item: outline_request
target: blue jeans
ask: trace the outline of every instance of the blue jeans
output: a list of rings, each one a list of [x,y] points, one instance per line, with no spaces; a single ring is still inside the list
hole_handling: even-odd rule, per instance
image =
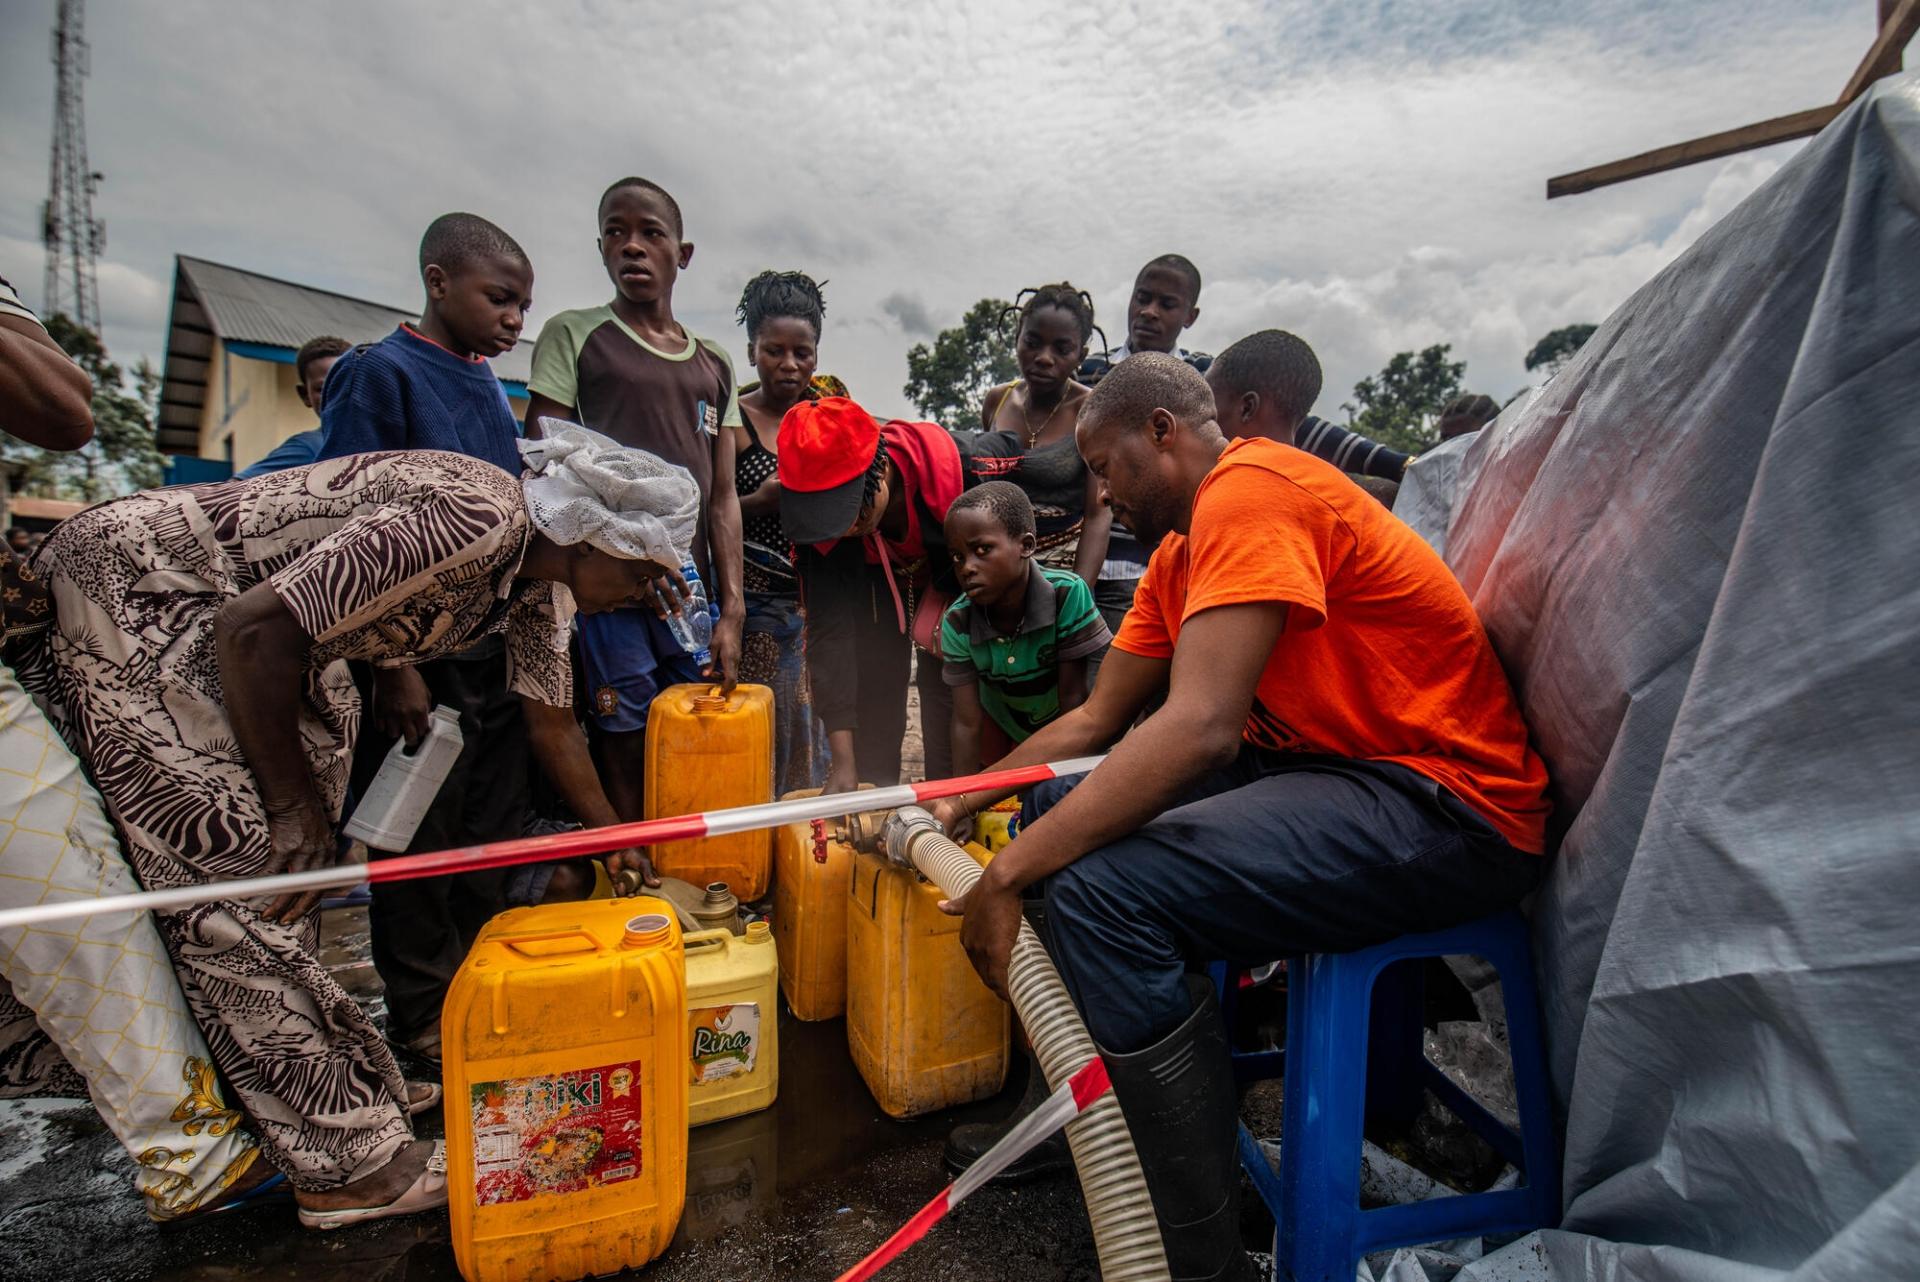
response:
[[[1045,942],[1097,1044],[1123,1054],[1148,1047],[1175,1030],[1192,1010],[1183,974],[1216,959],[1251,967],[1294,953],[1351,951],[1404,935],[1460,924],[1511,906],[1536,885],[1545,861],[1513,848],[1486,820],[1439,784],[1401,765],[1340,758],[1269,754],[1245,747],[1233,765],[1203,777],[1182,801],[1128,836],[1090,852],[1045,880]],[[1080,780],[1075,777],[1036,786],[1023,809],[1024,829]]]

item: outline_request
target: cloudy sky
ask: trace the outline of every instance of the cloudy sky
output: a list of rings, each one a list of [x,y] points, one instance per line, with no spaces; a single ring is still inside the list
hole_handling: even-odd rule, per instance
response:
[[[87,129],[109,241],[100,279],[108,345],[120,357],[161,351],[174,253],[185,252],[402,306],[417,306],[414,248],[427,221],[453,208],[493,217],[526,246],[537,270],[535,319],[610,296],[594,247],[594,201],[611,178],[637,171],[677,194],[698,252],[675,297],[680,319],[745,354],[731,311],[746,277],[763,268],[801,269],[829,282],[823,361],[875,410],[904,413],[905,350],[981,298],[1064,277],[1092,291],[1108,334],[1122,338],[1125,293],[1140,262],[1169,249],[1189,255],[1206,275],[1202,317],[1186,343],[1213,352],[1256,327],[1289,327],[1317,347],[1328,375],[1319,411],[1336,416],[1353,383],[1398,350],[1451,341],[1472,387],[1503,398],[1526,382],[1521,359],[1534,338],[1562,323],[1598,320],[1790,157],[1795,143],[1549,204],[1547,176],[1832,100],[1873,38],[1875,0],[1179,0],[772,3],[659,4],[637,0],[291,5],[91,0]],[[37,302],[53,81],[48,52],[54,0],[0,0],[0,271]]]

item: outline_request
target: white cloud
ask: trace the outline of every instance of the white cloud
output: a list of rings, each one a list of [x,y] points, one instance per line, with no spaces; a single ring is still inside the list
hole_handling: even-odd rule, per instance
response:
[[[156,348],[148,349],[137,340],[142,336],[160,336],[165,325],[170,289],[168,281],[157,279],[127,261],[117,260],[110,253],[98,265],[97,279],[103,324],[109,334],[134,336],[124,343],[116,343],[116,352],[132,358],[147,350],[158,360],[157,338],[152,338]],[[0,234],[0,271],[26,300],[39,305],[44,287],[44,259],[42,243],[14,235]]]
[[[152,277],[131,264],[110,259],[99,264],[98,281],[103,327],[113,332],[159,334],[166,325],[171,292],[170,282]]]
[[[1231,280],[1210,287],[1203,332],[1233,335],[1268,326],[1288,328],[1308,337],[1322,357],[1326,380],[1318,412],[1337,417],[1356,380],[1375,371],[1392,353],[1447,341],[1468,364],[1467,384],[1502,400],[1527,382],[1522,357],[1538,337],[1563,324],[1600,321],[1631,292],[1674,259],[1703,232],[1778,169],[1779,162],[1763,156],[1737,159],[1718,172],[1675,230],[1660,240],[1631,240],[1616,246],[1573,245],[1475,261],[1456,251],[1417,247],[1373,273],[1313,279]]]
[[[403,305],[417,298],[413,245],[431,216],[466,207],[505,225],[533,255],[539,317],[608,294],[592,242],[594,200],[612,177],[640,171],[676,192],[699,250],[675,300],[682,319],[745,352],[731,309],[746,278],[762,268],[801,269],[830,281],[822,362],[881,412],[903,412],[904,350],[980,298],[1063,277],[1090,288],[1116,342],[1132,271],[1153,254],[1177,249],[1199,262],[1208,282],[1190,345],[1216,351],[1251,328],[1294,327],[1317,346],[1328,374],[1323,412],[1396,350],[1450,340],[1475,385],[1499,396],[1522,383],[1521,356],[1552,326],[1602,317],[1777,165],[1786,148],[1547,204],[1546,176],[1831,99],[1871,36],[1867,0],[1570,3],[1338,4],[1315,0],[1082,0],[1040,8],[1008,0],[961,6],[610,3],[383,5],[363,0],[300,13],[191,0],[153,6],[94,0],[88,126],[110,240],[101,282],[112,349],[159,355],[171,255],[185,251]],[[38,289],[36,232],[52,91],[42,11],[0,10],[0,273]]]

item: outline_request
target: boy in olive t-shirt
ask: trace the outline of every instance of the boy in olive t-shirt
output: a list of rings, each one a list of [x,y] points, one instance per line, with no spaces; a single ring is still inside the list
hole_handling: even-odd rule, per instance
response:
[[[658,185],[641,178],[622,178],[605,191],[599,206],[601,254],[617,294],[608,305],[559,313],[544,325],[534,353],[527,420],[529,435],[536,435],[542,415],[573,421],[688,470],[699,488],[701,511],[692,546],[693,563],[720,611],[711,647],[713,664],[703,672],[650,608],[634,608],[578,619],[578,639],[590,708],[602,733],[603,772],[608,793],[624,821],[641,819],[646,719],[651,700],[663,687],[715,674],[729,689],[735,681],[745,610],[742,592],[742,521],[734,479],[734,434],[721,429],[740,425],[734,369],[723,347],[691,333],[672,317],[674,281],[693,256],[677,202]]]

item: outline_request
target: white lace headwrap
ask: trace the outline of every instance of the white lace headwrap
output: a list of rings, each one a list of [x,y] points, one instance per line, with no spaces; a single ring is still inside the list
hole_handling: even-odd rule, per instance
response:
[[[698,487],[687,470],[566,420],[542,417],[543,439],[520,441],[519,448],[529,474],[522,481],[531,520],[539,531],[562,546],[583,542],[618,558],[651,560],[677,568],[688,562],[699,511]]]

